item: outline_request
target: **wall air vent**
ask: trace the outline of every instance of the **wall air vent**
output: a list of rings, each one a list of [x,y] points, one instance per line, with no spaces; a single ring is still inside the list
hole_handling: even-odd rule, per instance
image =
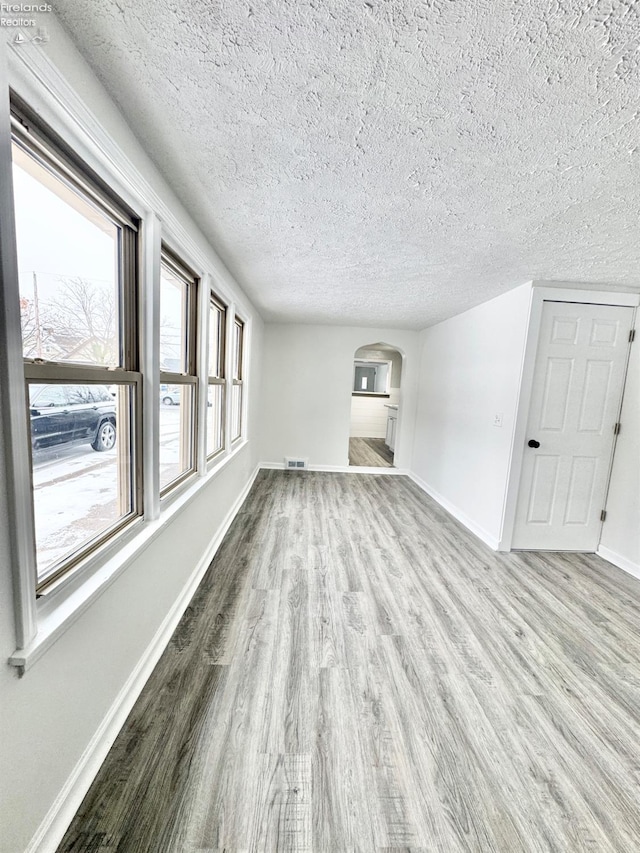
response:
[[[308,460],[304,459],[285,457],[285,470],[302,470],[308,468]]]

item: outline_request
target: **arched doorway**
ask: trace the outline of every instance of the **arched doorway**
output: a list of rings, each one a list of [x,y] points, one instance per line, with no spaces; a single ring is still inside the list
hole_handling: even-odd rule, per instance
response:
[[[355,351],[353,365],[351,414],[349,442],[349,465],[356,467],[371,467],[388,468],[393,467],[397,443],[396,439],[400,402],[403,356],[397,348],[382,342],[377,342],[360,347]]]

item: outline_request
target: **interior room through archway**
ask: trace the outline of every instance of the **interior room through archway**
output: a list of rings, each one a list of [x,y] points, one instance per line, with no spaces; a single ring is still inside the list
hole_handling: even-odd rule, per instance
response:
[[[386,343],[379,342],[361,347],[354,352],[349,449],[349,466],[394,468],[403,357],[397,349]]]

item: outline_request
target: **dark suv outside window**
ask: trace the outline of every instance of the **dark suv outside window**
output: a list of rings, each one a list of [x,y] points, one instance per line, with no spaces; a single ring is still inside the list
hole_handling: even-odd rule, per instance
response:
[[[70,443],[89,443],[95,451],[110,451],[116,444],[116,403],[114,398],[106,387],[98,385],[56,384],[47,385],[31,384],[29,388],[31,435],[33,449],[39,449],[57,444]]]

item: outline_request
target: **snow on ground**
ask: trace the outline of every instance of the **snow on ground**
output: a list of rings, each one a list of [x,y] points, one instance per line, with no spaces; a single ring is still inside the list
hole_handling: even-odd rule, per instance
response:
[[[89,444],[65,444],[33,452],[33,479],[38,571],[39,577],[43,577],[54,564],[94,538],[117,521],[120,516],[118,501],[118,448],[104,452],[95,452]],[[161,465],[162,483],[168,483],[180,473],[180,411],[178,406],[170,407],[163,406],[160,411]],[[127,489],[128,483],[123,483],[123,489]]]
[[[182,471],[180,448],[180,406],[160,406],[160,432],[161,436],[160,455],[160,486],[164,487],[178,477]]]
[[[66,554],[72,552],[81,544],[91,539],[118,519],[117,482],[117,456],[115,451],[109,453],[110,457],[95,464],[88,464],[72,472],[55,479],[34,487],[34,500],[38,562],[40,572]],[[79,462],[95,462],[91,458],[87,460],[88,453],[97,454],[90,449]]]

